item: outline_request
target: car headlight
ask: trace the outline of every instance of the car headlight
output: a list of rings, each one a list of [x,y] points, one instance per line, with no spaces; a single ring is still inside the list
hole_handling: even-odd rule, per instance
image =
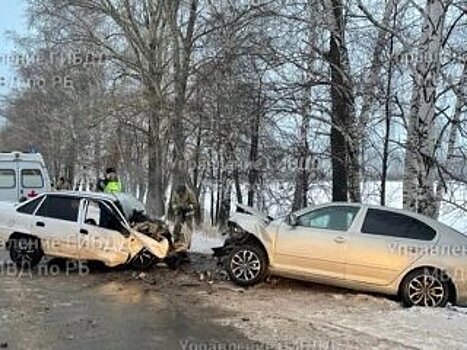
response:
[[[228,231],[227,233],[230,238],[234,239],[238,239],[242,237],[245,233],[245,232],[240,226],[233,222],[228,221]]]

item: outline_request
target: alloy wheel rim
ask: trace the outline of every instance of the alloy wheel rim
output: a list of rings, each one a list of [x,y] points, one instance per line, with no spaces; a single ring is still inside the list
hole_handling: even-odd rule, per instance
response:
[[[445,292],[444,287],[441,281],[436,277],[430,274],[423,274],[412,279],[409,285],[409,298],[412,303],[416,306],[435,307],[441,303],[445,296]]]
[[[260,274],[261,268],[261,262],[259,256],[255,252],[248,250],[239,250],[233,257],[231,261],[231,268],[232,272],[236,279],[241,281],[248,282],[255,279]]]

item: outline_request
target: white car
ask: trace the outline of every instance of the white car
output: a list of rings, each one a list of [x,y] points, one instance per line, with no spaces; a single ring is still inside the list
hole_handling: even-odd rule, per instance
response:
[[[28,266],[32,267],[38,264],[44,255],[48,256],[89,261],[99,261],[110,267],[126,264],[130,264],[136,268],[144,269],[152,265],[155,261],[164,259],[167,255],[169,250],[169,242],[164,236],[157,240],[131,229],[129,222],[133,214],[144,211],[144,206],[134,198],[126,194],[103,194],[80,192],[52,192],[43,194],[20,205],[16,205],[4,203],[0,204],[0,238],[2,245],[9,250],[11,259],[19,266]]]

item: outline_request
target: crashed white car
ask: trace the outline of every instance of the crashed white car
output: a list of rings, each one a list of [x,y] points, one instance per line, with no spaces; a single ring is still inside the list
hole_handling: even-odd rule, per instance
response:
[[[9,250],[12,261],[21,266],[28,266],[32,267],[38,264],[44,255],[47,256],[89,261],[99,261],[110,267],[126,264],[130,264],[135,268],[144,269],[152,265],[159,259],[163,259],[167,256],[169,249],[169,241],[163,237],[155,239],[134,230],[130,225],[132,214],[144,212],[144,206],[134,198],[126,194],[107,194],[80,192],[53,192],[46,193],[19,205],[0,203],[0,238],[2,246]]]

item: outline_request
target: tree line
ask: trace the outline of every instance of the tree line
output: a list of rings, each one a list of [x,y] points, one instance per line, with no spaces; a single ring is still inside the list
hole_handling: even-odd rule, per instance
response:
[[[212,219],[215,224],[229,208],[231,199],[264,209],[271,200],[295,211],[314,202],[309,188],[318,183],[329,180],[333,201],[363,201],[366,181],[378,181],[380,204],[386,204],[388,178],[400,178],[403,182],[403,206],[437,218],[441,202],[450,196],[449,182],[466,183],[466,142],[467,16],[465,4],[459,0],[388,0],[381,2],[370,0],[66,0],[29,0],[27,12],[31,35],[16,38],[18,49],[26,54],[49,57],[54,53],[74,53],[75,60],[41,60],[18,65],[18,76],[53,81],[60,76],[73,84],[42,84],[14,90],[5,101],[2,114],[8,119],[1,136],[2,148],[21,149],[37,148],[45,155],[54,177],[65,176],[77,183],[91,185],[106,166],[116,166],[128,191],[146,198],[149,210],[158,216],[166,213],[170,185],[186,181],[200,195],[209,190]]]

